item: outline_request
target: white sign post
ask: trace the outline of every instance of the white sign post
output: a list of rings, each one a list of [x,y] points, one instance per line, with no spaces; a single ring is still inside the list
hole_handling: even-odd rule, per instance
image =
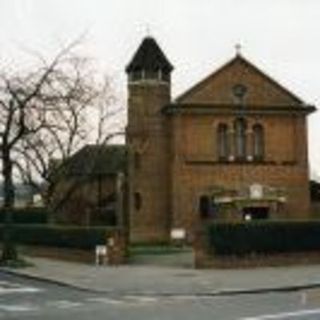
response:
[[[174,240],[184,240],[186,236],[186,234],[185,229],[178,228],[176,229],[172,229],[171,232],[171,239]]]
[[[107,246],[103,245],[97,245],[95,249],[96,266],[97,265],[105,265],[107,261]]]
[[[186,238],[186,230],[182,228],[171,229],[171,233],[170,235],[173,242],[179,245],[181,245],[185,242]]]

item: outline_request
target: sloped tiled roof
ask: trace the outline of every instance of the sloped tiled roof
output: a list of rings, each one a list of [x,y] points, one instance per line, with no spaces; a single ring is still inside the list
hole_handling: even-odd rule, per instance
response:
[[[125,171],[126,163],[126,145],[86,145],[67,160],[63,166],[63,176],[85,176],[106,175],[110,175]]]
[[[162,70],[170,73],[173,69],[173,67],[157,43],[152,37],[146,37],[144,39],[134,55],[131,61],[126,68],[126,72],[136,71],[138,70],[153,71]]]

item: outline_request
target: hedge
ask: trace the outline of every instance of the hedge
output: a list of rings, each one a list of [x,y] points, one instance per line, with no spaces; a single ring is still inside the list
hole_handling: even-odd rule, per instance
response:
[[[66,248],[83,249],[93,249],[97,245],[106,243],[107,236],[117,228],[93,227],[61,226],[45,225],[15,225],[13,228],[12,233],[14,241],[19,244]],[[0,225],[0,239],[2,242],[3,236],[4,226]]]
[[[210,253],[218,255],[236,255],[240,256],[254,254],[290,253],[295,252],[320,251],[320,221],[250,221],[252,222],[234,223],[214,223],[207,226],[207,243]]]
[[[14,223],[21,224],[44,224],[48,222],[48,213],[46,208],[23,208],[19,209],[13,209],[12,214],[12,218]],[[0,211],[0,224],[4,223],[5,221],[5,214],[2,208]]]

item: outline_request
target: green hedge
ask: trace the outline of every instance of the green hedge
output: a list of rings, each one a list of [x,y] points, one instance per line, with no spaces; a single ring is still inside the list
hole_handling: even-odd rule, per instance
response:
[[[320,251],[320,221],[263,221],[258,222],[253,221],[244,223],[214,223],[207,226],[207,238],[209,251],[217,255],[237,255],[241,256],[245,255],[256,254],[288,253],[295,252]]]
[[[13,222],[19,224],[44,224],[48,222],[48,213],[46,208],[24,208],[22,209],[13,209],[12,214]],[[3,210],[0,210],[0,224],[4,223],[5,221],[5,214]]]
[[[65,248],[88,249],[92,249],[99,244],[105,244],[107,236],[116,228],[94,227],[61,226],[45,225],[15,225],[12,231],[14,241],[19,244],[44,246]],[[2,241],[3,237],[4,225],[0,226],[0,240]]]

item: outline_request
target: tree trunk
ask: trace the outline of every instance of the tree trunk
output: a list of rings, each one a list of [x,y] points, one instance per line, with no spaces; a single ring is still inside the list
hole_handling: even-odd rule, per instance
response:
[[[2,261],[17,260],[17,253],[15,245],[13,239],[13,219],[12,214],[14,207],[14,199],[15,195],[14,192],[14,188],[12,178],[12,162],[10,156],[10,152],[4,148],[3,148],[2,152],[3,158],[2,160],[3,170],[2,172],[4,181],[3,189],[4,195],[4,200],[3,209],[5,216],[5,221],[3,233],[3,242]]]

